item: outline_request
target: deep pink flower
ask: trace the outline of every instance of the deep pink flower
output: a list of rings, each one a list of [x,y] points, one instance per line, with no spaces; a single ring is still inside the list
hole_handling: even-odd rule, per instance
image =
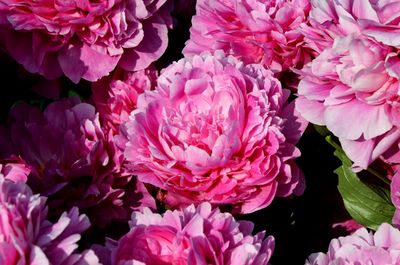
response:
[[[289,91],[281,88],[279,81],[273,77],[272,73],[259,65],[244,65],[233,57],[226,57],[221,51],[213,55],[207,53],[178,61],[164,70],[158,79],[155,91],[146,91],[139,97],[136,110],[131,113],[130,120],[121,127],[122,136],[119,141],[123,144],[128,165],[141,181],[152,184],[168,191],[166,199],[170,206],[185,205],[207,201],[215,205],[232,204],[235,212],[248,213],[265,207],[270,204],[275,196],[285,196],[302,193],[304,186],[302,174],[293,160],[301,154],[295,145],[304,129],[304,124],[294,111],[294,105],[287,102]]]
[[[310,60],[310,50],[303,45],[303,37],[298,27],[306,21],[310,7],[309,0],[248,0],[244,1],[230,0],[197,0],[196,14],[192,19],[191,36],[183,51],[186,56],[199,54],[203,51],[213,51],[221,49],[246,63],[259,63],[277,73],[287,70],[292,67],[300,67]]]
[[[355,166],[365,168],[381,155],[390,162],[400,162],[399,143],[400,131],[399,92],[400,63],[397,46],[383,39],[380,34],[386,35],[386,29],[379,33],[371,31],[371,25],[386,25],[391,28],[391,18],[395,24],[397,14],[391,9],[397,6],[384,1],[375,1],[373,5],[368,1],[357,1],[351,4],[337,1],[313,1],[313,8],[311,12],[311,23],[317,28],[305,28],[306,41],[322,53],[302,70],[303,78],[298,87],[299,97],[296,104],[297,109],[308,121],[321,125],[326,125],[339,139],[347,155],[355,162]]]
[[[127,72],[119,69],[114,73],[112,77],[106,77],[92,85],[93,99],[99,114],[102,125],[105,130],[112,130],[114,134],[119,133],[119,127],[122,123],[127,121],[131,112],[136,108],[137,100],[138,96],[146,90],[149,90],[154,88],[158,73],[154,66],[147,69],[135,72]]]
[[[196,208],[192,205],[180,211],[168,211],[162,215],[152,213],[149,209],[145,209],[143,213],[134,212],[130,225],[132,229],[117,242],[108,241],[108,251],[111,251],[111,261],[103,263],[107,265],[138,264],[175,264],[179,265],[192,264],[249,265],[267,265],[274,249],[274,238],[270,236],[264,239],[266,232],[261,232],[252,237],[253,223],[246,221],[236,221],[230,213],[221,213],[218,209],[212,210],[210,204],[204,203]]]
[[[24,104],[18,105],[12,109],[9,120],[10,151],[2,156],[20,155],[32,169],[32,173],[28,176],[28,182],[34,191],[50,197],[48,201],[52,216],[59,214],[64,210],[76,206],[86,213],[94,224],[103,225],[114,219],[121,220],[128,219],[132,210],[137,207],[141,208],[141,201],[145,206],[154,207],[154,203],[143,185],[122,169],[121,164],[123,159],[113,142],[113,136],[111,132],[106,136],[100,127],[98,116],[93,106],[82,102],[77,98],[70,98],[65,100],[52,103],[42,112],[37,108]],[[125,190],[129,185],[130,189]]]
[[[63,213],[56,223],[52,223],[47,220],[47,210],[45,207],[46,198],[34,195],[28,186],[22,182],[14,182],[7,178],[6,180],[0,173],[0,264],[5,265],[17,265],[21,264],[34,265],[38,264],[43,265],[76,265],[99,264],[98,259],[92,250],[84,251],[81,255],[77,251],[77,243],[80,238],[80,234],[86,230],[90,225],[88,218],[83,215],[79,215],[78,208],[73,208],[68,212]]]
[[[108,74],[118,65],[127,70],[140,70],[147,67],[164,53],[168,43],[167,30],[172,24],[172,20],[169,14],[172,0],[136,1],[125,0],[83,1],[66,1],[0,0],[0,38],[9,53],[30,72],[42,74],[51,80],[64,74],[74,82],[78,82],[81,78],[91,81],[95,81]]]
[[[323,265],[346,264],[383,264],[400,264],[400,231],[388,224],[383,223],[374,234],[370,233],[364,228],[360,228],[352,235],[332,240],[327,253],[315,253],[309,256],[306,265]]]

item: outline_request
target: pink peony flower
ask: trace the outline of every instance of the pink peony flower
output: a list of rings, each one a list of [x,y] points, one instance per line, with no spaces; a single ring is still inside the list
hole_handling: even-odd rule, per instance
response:
[[[303,38],[298,26],[306,22],[310,6],[309,0],[249,0],[245,1],[227,0],[197,0],[196,13],[192,20],[191,35],[183,51],[186,56],[191,56],[206,51],[213,51],[221,49],[247,63],[259,63],[277,73],[287,70],[292,67],[300,67],[310,60],[311,50],[303,46]]]
[[[106,77],[92,85],[93,99],[99,114],[102,125],[105,130],[112,130],[114,135],[119,132],[119,127],[122,123],[127,121],[131,112],[136,109],[137,97],[146,90],[149,90],[154,88],[158,73],[156,69],[152,67],[147,69],[135,72],[128,72],[118,69],[111,78]]]
[[[56,223],[52,223],[46,220],[47,216],[47,210],[45,207],[45,198],[38,195],[34,195],[28,186],[22,182],[14,182],[0,175],[0,264],[7,265],[27,264],[54,265],[75,265],[100,264],[97,257],[92,250],[84,251],[81,255],[77,251],[77,243],[80,238],[80,234],[86,230],[90,225],[88,218],[83,215],[79,215],[78,208],[73,208],[68,212],[63,213]]]
[[[17,105],[12,111],[9,118],[9,135],[12,149],[5,156],[20,155],[32,169],[32,173],[28,176],[28,182],[34,191],[49,197],[50,213],[57,216],[65,209],[77,206],[88,215],[92,222],[97,225],[104,225],[114,219],[119,220],[128,220],[130,213],[135,208],[140,209],[142,201],[144,206],[155,207],[154,202],[142,184],[121,168],[122,158],[114,143],[112,134],[105,135],[100,127],[98,116],[93,106],[82,102],[77,98],[69,98],[69,99],[52,103],[42,112],[34,107],[24,104]],[[129,191],[124,190],[129,186]]]
[[[64,74],[76,84],[81,78],[91,81],[95,81],[108,74],[118,65],[127,70],[131,71],[144,69],[163,54],[167,46],[168,39],[167,32],[172,23],[170,11],[172,0],[136,1],[121,0],[87,1],[66,1],[0,0],[0,38],[9,53],[30,72],[41,74],[50,79],[56,78]]]
[[[299,98],[296,103],[296,108],[308,121],[321,125],[326,125],[339,139],[347,155],[353,160],[356,167],[365,168],[380,156],[390,162],[400,163],[399,142],[400,133],[399,126],[399,102],[398,91],[400,72],[398,55],[399,51],[397,47],[381,38],[378,33],[371,34],[371,25],[390,23],[387,27],[391,28],[391,21],[396,21],[396,14],[389,11],[396,6],[385,1],[374,1],[374,5],[368,1],[358,1],[352,6],[336,1],[313,1],[313,8],[310,14],[312,25],[321,25],[316,28],[309,28],[304,30],[305,40],[321,51],[320,55],[302,70],[303,78],[298,87]],[[382,29],[384,36],[386,31]]]
[[[392,227],[390,224],[383,223],[374,234],[370,233],[364,228],[360,228],[352,235],[332,240],[327,253],[315,253],[309,256],[306,265],[323,265],[346,264],[400,264],[400,231]]]
[[[212,210],[210,204],[204,203],[196,208],[192,205],[180,211],[167,211],[163,216],[152,213],[149,209],[145,209],[143,213],[134,212],[130,224],[131,230],[117,242],[108,241],[108,249],[111,253],[111,261],[104,262],[104,265],[137,264],[213,264],[228,265],[255,264],[260,265],[267,264],[274,250],[274,239],[271,235],[264,240],[265,232],[261,232],[252,237],[253,223],[246,221],[237,221],[228,213],[221,213],[218,209]]]
[[[155,91],[146,91],[138,97],[137,109],[131,113],[130,120],[121,127],[120,145],[124,148],[128,165],[141,181],[154,185],[168,191],[166,202],[172,207],[207,201],[215,205],[232,204],[235,212],[248,213],[268,206],[275,196],[285,196],[302,193],[304,186],[302,174],[293,160],[301,154],[295,146],[306,124],[294,113],[294,105],[287,102],[289,91],[281,88],[279,81],[273,77],[272,73],[259,65],[244,65],[231,56],[225,58],[223,53],[218,52],[214,55],[207,53],[178,61],[164,70],[160,76]]]

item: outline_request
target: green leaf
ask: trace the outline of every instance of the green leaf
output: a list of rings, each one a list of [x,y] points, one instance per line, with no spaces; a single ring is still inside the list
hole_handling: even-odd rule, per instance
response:
[[[321,126],[313,124],[313,128],[322,136],[324,137],[328,135],[330,135],[330,131],[326,128],[328,127],[322,126]]]
[[[339,179],[338,189],[343,199],[345,207],[351,216],[359,223],[371,229],[376,230],[381,223],[391,223],[395,209],[390,199],[390,191],[378,185],[363,183],[359,178],[356,173],[353,172],[351,168],[352,163],[342,150],[336,150],[334,154],[342,161],[342,165],[334,171],[338,175]]]
[[[79,98],[83,98],[75,91],[70,89],[69,91],[68,89],[68,93],[67,96],[69,97],[73,97],[78,96]]]

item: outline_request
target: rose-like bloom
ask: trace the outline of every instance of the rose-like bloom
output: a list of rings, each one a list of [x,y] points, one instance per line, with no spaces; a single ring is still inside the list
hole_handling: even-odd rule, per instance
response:
[[[146,90],[153,89],[158,75],[156,69],[152,67],[147,69],[135,72],[129,72],[119,69],[114,73],[112,77],[106,77],[92,85],[93,100],[98,111],[102,125],[104,130],[112,130],[114,134],[119,133],[119,127],[122,123],[127,121],[131,112],[136,108],[137,100],[138,96]]]
[[[275,196],[285,196],[302,193],[304,186],[302,174],[293,160],[301,154],[295,145],[305,127],[303,122],[294,111],[294,105],[287,102],[290,91],[281,88],[280,82],[273,76],[272,72],[259,65],[244,65],[232,56],[226,57],[221,51],[212,55],[207,53],[187,59],[182,59],[165,69],[160,76],[155,90],[145,92],[139,96],[136,110],[131,113],[130,120],[121,127],[121,136],[118,143],[124,148],[128,166],[141,181],[152,184],[168,191],[166,201],[171,207],[207,201],[215,205],[230,204],[235,212],[248,213],[265,207],[270,204]]]
[[[266,232],[261,232],[252,237],[253,223],[246,221],[237,221],[228,213],[221,213],[218,209],[212,210],[210,204],[204,203],[196,208],[192,205],[180,211],[168,211],[162,215],[152,213],[149,209],[145,209],[142,213],[134,211],[130,225],[132,229],[117,242],[109,241],[102,253],[111,252],[111,260],[103,261],[104,265],[141,264],[198,264],[233,265],[267,265],[274,249],[274,239],[271,235],[264,239]]]
[[[50,104],[43,112],[33,106],[22,104],[15,106],[10,113],[8,126],[9,130],[8,134],[10,147],[7,151],[5,146],[1,148],[3,158],[14,155],[22,157],[33,170],[28,177],[28,183],[36,193],[40,193],[47,196],[51,214],[57,216],[64,210],[76,206],[86,213],[95,225],[103,225],[114,219],[129,220],[130,212],[136,207],[141,207],[141,200],[149,207],[155,206],[142,183],[136,183],[135,179],[121,168],[122,158],[114,143],[112,134],[106,135],[101,131],[98,115],[92,105],[81,103],[79,99],[75,97]],[[130,187],[129,191],[125,191],[126,186]]]
[[[167,46],[168,38],[167,34],[168,28],[173,24],[169,13],[172,0],[136,1],[127,0],[81,1],[66,1],[0,0],[0,38],[9,53],[30,72],[41,74],[50,79],[54,79],[64,74],[74,82],[78,82],[81,78],[91,81],[95,81],[102,77],[107,75],[118,65],[129,71],[144,69],[163,54]]]
[[[369,264],[373,265],[394,264],[400,264],[400,231],[388,224],[383,223],[374,234],[368,232],[365,228],[361,228],[351,235],[334,239],[330,243],[329,248],[327,253],[315,253],[309,256],[306,265],[323,265],[346,264]]]
[[[88,218],[83,215],[79,215],[78,208],[73,208],[68,212],[63,213],[56,223],[52,223],[47,220],[47,210],[45,206],[46,199],[38,195],[34,195],[28,186],[22,182],[14,182],[7,177],[13,173],[8,172],[4,179],[3,171],[0,178],[0,264],[9,265],[29,264],[52,265],[76,265],[99,264],[98,259],[92,250],[84,251],[81,255],[77,251],[77,243],[80,238],[80,234],[86,230],[90,225]]]
[[[229,0],[197,0],[196,13],[192,20],[191,35],[183,51],[186,56],[199,54],[203,51],[213,51],[221,49],[246,63],[259,63],[277,73],[287,70],[292,67],[300,67],[310,59],[310,50],[303,45],[303,38],[298,26],[306,22],[310,6],[309,0],[249,0],[245,1]]]
[[[381,37],[388,33],[383,29],[379,34],[371,31],[372,24],[387,25],[391,29],[392,21],[396,22],[396,14],[391,11],[397,5],[382,1],[375,1],[373,5],[368,1],[359,1],[351,7],[337,1],[314,1],[311,13],[312,21],[316,21],[313,25],[319,25],[318,28],[309,28],[304,30],[307,42],[311,41],[314,48],[323,52],[302,70],[303,78],[298,87],[299,98],[296,104],[297,109],[308,121],[321,125],[326,125],[339,139],[346,153],[355,163],[356,167],[365,168],[380,156],[390,162],[396,163],[400,162],[399,145],[400,129],[399,94],[400,62],[398,55],[399,51],[396,45]]]

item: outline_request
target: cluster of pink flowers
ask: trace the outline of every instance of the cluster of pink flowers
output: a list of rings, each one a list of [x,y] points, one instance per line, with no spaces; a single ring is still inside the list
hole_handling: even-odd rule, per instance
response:
[[[0,264],[21,265],[27,264],[94,265],[159,264],[266,265],[274,259],[275,239],[264,231],[265,225],[243,220],[247,214],[267,208],[279,198],[301,196],[306,187],[305,176],[295,160],[302,155],[297,145],[309,122],[326,127],[341,143],[330,143],[351,158],[354,172],[370,169],[374,162],[383,164],[392,171],[383,180],[382,195],[390,187],[394,227],[383,222],[374,234],[352,219],[341,223],[352,235],[332,240],[327,253],[312,254],[305,262],[311,265],[347,264],[400,264],[400,136],[400,0],[394,0],[105,0],[70,0],[66,1],[0,0],[0,50],[22,65],[19,76],[41,76],[31,92],[40,94],[39,98],[24,98],[26,102],[12,101],[5,118],[0,110],[0,155]],[[188,38],[177,46],[173,38],[186,26]],[[192,26],[179,24],[192,15]],[[172,55],[182,52],[183,59]],[[294,210],[290,218],[298,218]]]

